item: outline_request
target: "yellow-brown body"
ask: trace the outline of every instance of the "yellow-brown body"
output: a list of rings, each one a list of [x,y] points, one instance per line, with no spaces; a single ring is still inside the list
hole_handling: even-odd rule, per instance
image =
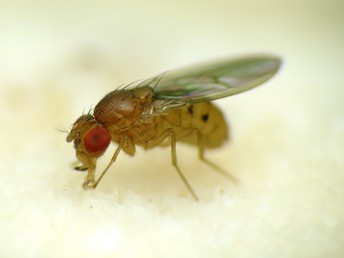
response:
[[[175,142],[179,141],[191,144],[197,144],[200,158],[216,168],[217,167],[205,159],[203,154],[205,148],[212,148],[220,146],[228,137],[228,129],[227,124],[220,110],[210,102],[203,102],[192,104],[183,104],[168,110],[163,110],[165,100],[154,99],[153,89],[149,87],[139,87],[130,90],[122,89],[113,91],[108,94],[96,105],[93,115],[83,115],[74,123],[73,128],[67,138],[69,142],[73,140],[76,151],[76,156],[83,165],[75,167],[75,169],[88,171],[84,184],[84,188],[95,188],[110,166],[116,159],[118,154],[122,150],[128,154],[134,156],[136,149],[136,145],[141,146],[146,149],[153,148],[157,146],[171,146],[172,154],[172,163],[196,200],[197,198],[193,191],[182,174],[177,164],[176,151]],[[95,128],[102,128],[108,134],[112,141],[117,143],[118,147],[109,164],[96,182],[95,177],[95,172],[97,159],[105,152],[107,146],[100,151],[93,153],[87,150],[86,143],[87,135]]]
[[[158,145],[164,146],[169,144],[170,139],[166,138],[163,142],[156,144],[154,138],[161,134],[169,128],[173,129],[177,141],[193,144],[198,144],[196,135],[200,134],[205,148],[210,148],[219,147],[228,137],[228,129],[227,124],[221,112],[216,106],[209,102],[204,102],[193,104],[187,104],[175,109],[147,117],[147,112],[154,112],[155,102],[161,101],[153,99],[153,89],[149,87],[131,89],[111,92],[102,99],[94,109],[94,117],[97,122],[101,124],[110,132],[112,140],[119,143],[123,137],[128,137],[132,142],[132,144],[148,148],[152,148]],[[133,153],[124,149],[128,154],[133,155]]]
[[[192,66],[179,70],[168,72],[156,77],[133,83],[123,88],[109,93],[96,105],[93,114],[83,115],[76,120],[67,138],[68,143],[73,140],[77,158],[82,164],[74,169],[79,170],[87,170],[87,174],[84,184],[84,188],[95,188],[111,165],[116,159],[121,150],[130,155],[135,155],[136,145],[148,149],[158,146],[170,146],[173,164],[181,178],[194,198],[198,198],[177,166],[176,141],[197,145],[199,158],[233,181],[237,180],[204,157],[204,149],[219,147],[228,137],[228,127],[220,110],[209,101],[234,95],[251,89],[270,79],[278,70],[281,64],[281,59],[275,55],[260,54],[232,59],[225,59]],[[96,181],[95,179],[95,171],[97,159],[105,152],[111,141],[116,142],[118,146],[111,160]]]

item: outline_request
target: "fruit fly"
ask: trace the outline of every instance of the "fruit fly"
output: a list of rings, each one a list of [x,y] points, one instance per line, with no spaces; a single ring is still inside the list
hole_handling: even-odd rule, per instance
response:
[[[81,166],[76,166],[75,170],[88,171],[83,184],[83,189],[96,188],[121,151],[133,157],[137,146],[149,149],[159,146],[169,146],[171,149],[172,163],[193,198],[197,200],[197,196],[182,173],[177,163],[176,146],[177,141],[197,145],[199,158],[218,170],[222,170],[204,157],[204,150],[219,147],[228,139],[228,126],[221,111],[210,101],[240,93],[256,87],[271,78],[277,71],[282,61],[278,57],[271,55],[252,55],[234,59],[226,59],[194,66],[183,69],[165,73],[153,78],[133,83],[110,92],[95,106],[93,113],[84,114],[77,119],[67,137],[67,142],[73,141],[77,159],[81,162]],[[95,174],[97,161],[105,152],[111,141],[119,144],[109,163],[96,180]]]

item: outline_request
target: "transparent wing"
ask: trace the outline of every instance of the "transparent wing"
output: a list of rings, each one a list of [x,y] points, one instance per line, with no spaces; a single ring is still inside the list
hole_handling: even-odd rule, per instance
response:
[[[213,100],[229,96],[243,92],[253,88],[265,82],[275,74],[280,66],[281,62],[280,58],[272,55],[253,55],[234,59],[228,59],[192,66],[182,69],[166,73],[156,79],[154,89],[154,98],[158,100],[170,100],[165,103],[171,105],[186,103],[193,103]]]

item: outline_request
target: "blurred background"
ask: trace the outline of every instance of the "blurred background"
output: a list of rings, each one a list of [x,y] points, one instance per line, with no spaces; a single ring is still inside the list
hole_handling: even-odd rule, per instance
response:
[[[2,113],[17,112],[8,116],[21,120],[21,128],[15,123],[9,123],[8,127],[19,132],[24,125],[48,132],[53,123],[71,123],[82,111],[97,103],[102,96],[119,85],[152,76],[162,72],[188,64],[220,57],[258,52],[269,52],[278,54],[284,59],[285,65],[279,79],[288,87],[279,87],[277,91],[280,95],[305,92],[309,95],[316,91],[322,91],[325,96],[338,96],[335,92],[342,90],[343,39],[343,19],[341,15],[342,6],[341,1],[218,1],[210,2],[189,0],[181,2],[175,1],[100,1],[96,3],[89,1],[27,1],[1,2],[0,69]],[[44,112],[44,117],[35,111]],[[275,95],[279,103],[282,99]],[[31,132],[26,129],[26,137]],[[17,118],[18,113],[24,117]]]
[[[211,254],[220,257],[235,255],[239,257],[321,257],[325,254],[337,257],[344,253],[343,210],[344,86],[343,68],[344,64],[343,1],[335,0],[274,1],[270,0],[222,1],[218,0],[208,1],[8,1],[0,0],[0,185],[3,193],[0,199],[1,233],[0,254],[4,257],[59,257],[63,256],[108,257],[119,255],[126,257],[207,257]],[[122,84],[151,77],[165,71],[206,60],[266,51],[278,55],[283,59],[283,67],[276,77],[265,85],[247,93],[217,102],[232,124],[232,145],[208,154],[213,160],[238,176],[242,187],[235,188],[212,175],[197,176],[195,171],[209,169],[198,164],[195,149],[181,146],[178,153],[181,166],[205,203],[196,206],[175,176],[168,151],[153,150],[151,155],[140,150],[135,159],[120,157],[118,167],[98,191],[84,193],[80,188],[84,176],[73,172],[70,165],[75,160],[73,147],[65,142],[66,135],[55,130],[68,130],[78,116],[96,105],[105,94]],[[188,154],[192,161],[182,161]],[[162,155],[158,162],[155,155]],[[96,210],[90,215],[90,207]],[[105,157],[100,163],[106,165]]]

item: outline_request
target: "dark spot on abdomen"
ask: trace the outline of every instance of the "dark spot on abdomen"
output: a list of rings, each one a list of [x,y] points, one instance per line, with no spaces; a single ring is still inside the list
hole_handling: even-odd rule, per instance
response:
[[[205,122],[207,122],[209,118],[209,114],[203,114],[201,117],[201,119]]]

